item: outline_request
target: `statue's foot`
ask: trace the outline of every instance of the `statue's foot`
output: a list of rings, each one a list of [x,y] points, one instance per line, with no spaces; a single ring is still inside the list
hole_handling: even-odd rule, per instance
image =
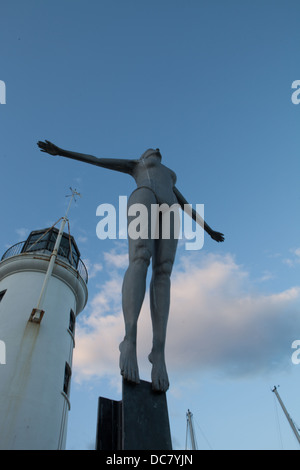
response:
[[[135,345],[126,339],[119,345],[120,355],[120,371],[123,378],[131,382],[140,383],[139,375]]]
[[[154,391],[165,392],[169,389],[169,381],[167,371],[163,354],[156,354],[152,351],[149,355],[148,358],[152,365],[152,371],[151,376],[152,384],[152,388]]]

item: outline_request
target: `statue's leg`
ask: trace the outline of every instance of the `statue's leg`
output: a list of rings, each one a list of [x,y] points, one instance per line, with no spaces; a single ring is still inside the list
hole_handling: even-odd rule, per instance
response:
[[[149,359],[152,364],[152,386],[155,391],[166,391],[169,387],[169,383],[165,360],[165,347],[167,326],[170,304],[170,287],[171,283],[170,279],[176,252],[178,239],[174,236],[174,232],[171,231],[170,238],[165,240],[161,238],[155,241],[155,245],[152,262],[153,272],[150,287],[150,299],[151,315],[153,327],[153,344]]]
[[[124,277],[122,289],[122,304],[125,326],[125,336],[123,341],[120,345],[120,370],[123,377],[128,380],[137,383],[139,382],[139,376],[136,351],[137,329],[137,323],[138,319],[145,295],[147,271],[153,251],[153,242],[149,231],[147,238],[143,239],[142,238],[134,239],[128,235],[129,254],[129,265]],[[143,204],[147,209],[147,213],[149,217],[146,222],[150,231],[151,204],[155,204],[156,202],[153,192],[146,188],[142,188],[133,193],[130,198],[128,204],[128,208],[134,204]],[[132,216],[128,218],[128,225],[136,218]]]

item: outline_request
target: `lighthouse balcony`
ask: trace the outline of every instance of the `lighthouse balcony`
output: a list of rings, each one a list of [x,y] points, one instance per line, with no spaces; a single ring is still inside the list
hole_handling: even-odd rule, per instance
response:
[[[58,233],[58,229],[54,228],[50,228],[31,232],[27,240],[18,243],[10,247],[2,256],[1,261],[2,261],[10,257],[35,252],[49,254],[53,252]],[[58,252],[58,257],[72,266],[78,273],[87,285],[88,279],[88,274],[87,269],[80,257],[80,253],[73,237],[64,232],[62,238]]]

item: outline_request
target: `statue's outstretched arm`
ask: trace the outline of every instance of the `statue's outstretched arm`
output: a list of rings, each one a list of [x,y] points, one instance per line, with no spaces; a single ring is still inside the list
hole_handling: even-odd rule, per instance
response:
[[[45,140],[45,142],[39,141],[37,144],[42,151],[47,153],[51,155],[58,155],[80,161],[98,166],[109,169],[126,173],[132,174],[135,166],[135,160],[123,159],[98,158],[94,156],[75,152],[62,149],[57,146],[49,141]]]
[[[201,226],[211,237],[213,239],[218,242],[223,242],[224,240],[224,236],[222,233],[214,231],[203,219],[191,206],[180,192],[176,187],[173,188],[174,194],[175,194],[179,204],[183,210],[191,216],[193,220]]]

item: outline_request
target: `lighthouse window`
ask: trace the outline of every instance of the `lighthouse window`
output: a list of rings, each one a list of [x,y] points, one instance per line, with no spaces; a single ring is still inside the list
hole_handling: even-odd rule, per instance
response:
[[[71,368],[70,366],[66,361],[65,366],[65,370],[64,381],[63,390],[66,395],[68,395],[70,386],[71,372]]]
[[[71,258],[70,260],[71,264],[75,266],[76,267],[77,267],[79,259],[79,256],[77,251],[73,243],[72,245],[72,250],[70,254]]]
[[[71,308],[70,312],[69,329],[74,336],[75,330],[75,326],[76,318],[73,310]]]
[[[31,232],[22,249],[22,253],[26,252],[35,251],[52,252],[54,249],[55,243],[59,234],[59,230],[53,227],[52,228]],[[74,240],[69,234],[63,232],[58,252],[58,255],[68,260],[73,267],[77,268],[80,257],[80,253]]]
[[[69,253],[70,249],[70,244],[68,238],[67,238],[63,236],[61,240],[60,246],[59,249],[59,255],[63,257],[68,258]]]
[[[42,232],[38,232],[30,235],[23,249],[23,251],[38,251],[43,250],[47,248],[48,238],[49,234],[43,237],[43,236]]]
[[[0,303],[3,298],[6,292],[6,290],[4,290],[0,292]]]

